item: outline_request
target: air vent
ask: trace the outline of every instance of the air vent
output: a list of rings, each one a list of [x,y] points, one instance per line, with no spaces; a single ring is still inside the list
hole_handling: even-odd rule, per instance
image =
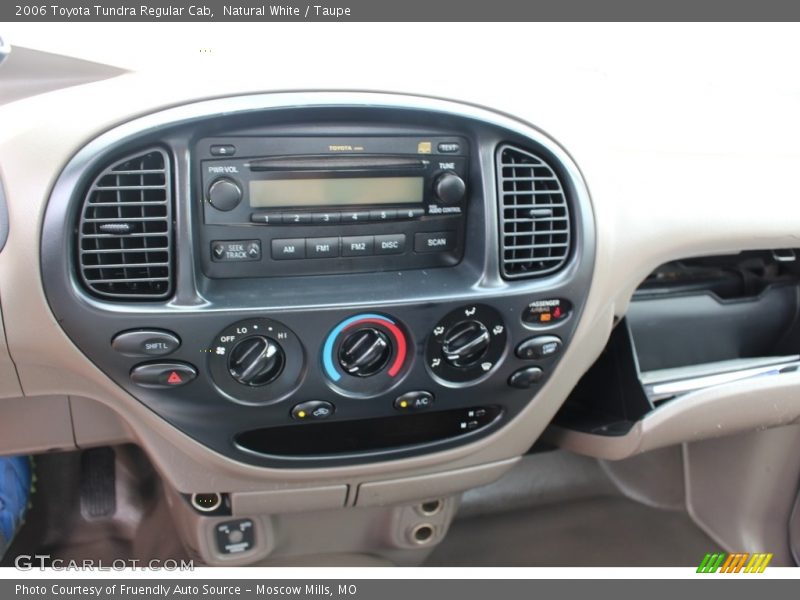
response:
[[[163,150],[154,148],[127,158],[103,171],[93,182],[84,199],[78,233],[80,271],[83,282],[90,291],[104,297],[138,299],[156,299],[168,297],[172,290],[172,196],[169,158]]]
[[[497,156],[498,190],[500,206],[501,264],[503,276],[510,279],[539,276],[555,272],[565,264],[570,250],[570,217],[564,190],[557,175],[548,164],[533,154],[509,145],[503,145],[498,149]]]

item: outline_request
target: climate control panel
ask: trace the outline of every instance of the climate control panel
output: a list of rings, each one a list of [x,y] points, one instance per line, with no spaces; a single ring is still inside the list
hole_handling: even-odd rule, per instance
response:
[[[109,335],[111,352],[106,352],[106,364],[113,364],[112,376],[158,413],[218,451],[246,462],[279,466],[337,464],[404,456],[460,444],[495,430],[523,408],[550,375],[572,333],[571,304],[564,298],[528,298],[523,295],[504,295],[473,303],[455,302],[387,306],[374,310],[289,310],[229,320],[224,313],[213,316],[217,332],[207,337],[208,326],[194,327],[149,316],[140,326]],[[562,306],[558,319],[529,323],[531,306]]]

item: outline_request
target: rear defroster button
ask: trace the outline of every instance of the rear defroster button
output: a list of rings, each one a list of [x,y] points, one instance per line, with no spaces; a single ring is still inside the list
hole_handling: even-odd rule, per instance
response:
[[[197,378],[197,371],[195,367],[187,363],[167,362],[160,363],[148,363],[135,366],[130,373],[131,380],[139,386],[151,388],[165,388],[178,387],[186,384]]]

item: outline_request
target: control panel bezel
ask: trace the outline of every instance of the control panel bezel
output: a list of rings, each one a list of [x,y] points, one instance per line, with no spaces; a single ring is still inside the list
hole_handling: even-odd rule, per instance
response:
[[[415,269],[452,266],[463,258],[466,205],[481,196],[479,180],[469,181],[469,141],[463,137],[420,128],[418,134],[392,134],[387,126],[358,124],[361,135],[289,135],[266,128],[259,134],[202,138],[193,146],[192,157],[199,180],[194,191],[195,203],[202,206],[202,226],[198,231],[203,271],[209,278],[268,277]],[[422,177],[423,196],[417,204],[387,204],[327,205],[297,207],[278,201],[273,208],[251,207],[249,195],[250,182],[279,178],[320,178],[406,176]],[[449,205],[439,200],[433,190],[439,177],[452,173],[468,183],[465,199]],[[217,209],[210,200],[210,188],[222,180],[239,188],[242,198],[233,208]],[[392,161],[418,163],[417,168],[371,166],[371,161]],[[420,243],[427,234],[445,241],[444,245],[428,247]],[[259,164],[273,160],[280,164],[268,171],[255,170]],[[383,252],[381,242],[394,239],[398,247]],[[334,168],[337,159],[356,164],[345,169]],[[222,248],[241,242],[239,252],[226,252]],[[323,245],[327,252],[314,252],[315,245]],[[303,169],[291,165],[293,160],[302,161]],[[227,148],[227,155],[220,157],[218,148]],[[336,222],[323,222],[323,215]]]
[[[354,464],[425,454],[464,444],[502,428],[535,399],[536,392],[552,374],[560,354],[532,362],[514,355],[516,345],[540,333],[522,320],[531,303],[563,298],[572,308],[569,316],[545,329],[568,347],[588,293],[594,260],[594,229],[588,193],[575,164],[557,144],[537,130],[492,112],[464,105],[420,98],[385,95],[379,103],[375,97],[341,96],[338,103],[310,94],[302,96],[266,95],[209,101],[182,114],[181,107],[129,123],[92,141],[73,158],[55,185],[43,224],[42,253],[43,280],[52,310],[74,343],[116,383],[171,424],[213,450],[241,462],[270,467],[315,467]],[[378,271],[224,279],[209,277],[203,267],[203,247],[198,236],[203,224],[203,211],[197,193],[198,174],[191,153],[198,140],[210,137],[265,134],[300,135],[310,129],[335,136],[382,132],[394,135],[459,134],[471,147],[469,170],[470,199],[466,207],[462,261],[441,268],[401,269],[389,261]],[[75,251],[72,231],[83,188],[104,163],[150,144],[167,147],[173,162],[176,194],[176,295],[164,302],[109,302],[96,299],[82,290],[71,261]],[[303,401],[331,400],[337,407],[332,419],[360,421],[398,415],[395,399],[414,389],[432,392],[434,411],[485,405],[488,398],[502,409],[502,416],[486,427],[440,443],[328,456],[274,456],[242,451],[233,440],[244,430],[294,425],[300,432],[305,425],[292,420],[291,407]],[[539,279],[504,281],[499,271],[494,152],[499,143],[517,143],[547,158],[564,182],[573,217],[574,243],[567,265],[557,273]],[[214,337],[238,320],[271,318],[289,327],[301,341],[306,355],[299,388],[291,397],[273,404],[252,406],[229,401],[216,391],[206,365]],[[414,343],[412,361],[398,386],[367,398],[345,396],[330,388],[318,363],[325,333],[341,321],[361,312],[379,312],[403,323]],[[442,382],[432,378],[424,359],[425,343],[438,322],[450,312],[485,303],[501,314],[508,335],[501,361],[480,381]],[[136,329],[159,329],[175,333],[182,346],[163,360],[186,362],[199,368],[198,377],[186,385],[164,390],[143,388],[130,381],[131,368],[143,360],[113,352],[109,346],[116,333]],[[543,377],[528,390],[508,386],[512,373],[534,364],[543,368]]]

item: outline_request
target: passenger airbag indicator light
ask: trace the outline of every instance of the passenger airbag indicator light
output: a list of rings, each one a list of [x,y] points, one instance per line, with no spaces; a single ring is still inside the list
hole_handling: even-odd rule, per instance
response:
[[[569,300],[555,298],[557,299],[547,299],[532,301],[523,311],[522,318],[523,322],[532,325],[547,326],[556,324],[568,318],[572,311],[572,305]]]

